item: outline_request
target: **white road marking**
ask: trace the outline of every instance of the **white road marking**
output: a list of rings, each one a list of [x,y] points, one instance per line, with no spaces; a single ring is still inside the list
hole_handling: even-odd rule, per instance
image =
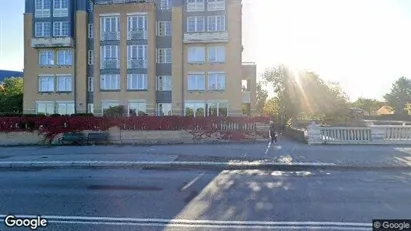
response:
[[[182,191],[186,190],[187,189],[192,185],[200,178],[206,173],[204,172],[202,173],[196,177],[184,186],[181,190]]]

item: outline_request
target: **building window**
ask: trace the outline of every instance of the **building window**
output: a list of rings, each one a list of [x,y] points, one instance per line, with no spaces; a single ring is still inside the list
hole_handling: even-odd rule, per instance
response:
[[[68,102],[56,102],[57,109],[57,113],[61,115],[70,115],[75,113],[75,107],[74,102],[70,101]]]
[[[147,39],[147,16],[145,15],[134,15],[132,16],[128,16],[127,19],[127,36],[128,40],[136,40]]]
[[[208,0],[207,9],[208,11],[212,11],[225,10],[225,0]]]
[[[57,53],[57,64],[60,65],[72,65],[72,51],[70,50],[58,50]]]
[[[94,78],[92,77],[88,77],[88,92],[94,92]]]
[[[158,21],[157,24],[157,36],[171,36],[171,21]]]
[[[188,63],[201,63],[205,61],[205,47],[188,47]]]
[[[186,101],[185,104],[185,110],[184,115],[186,116],[203,117],[205,116],[205,104],[204,102]]]
[[[170,103],[158,103],[157,106],[157,116],[172,116],[172,104]]]
[[[208,31],[211,32],[218,32],[225,31],[225,16],[223,15],[218,15],[214,16],[208,16]]]
[[[128,45],[127,48],[127,67],[128,69],[132,69],[143,68],[143,69],[147,68],[147,63],[148,65],[147,59],[148,53],[147,45]]]
[[[42,66],[49,66],[54,65],[54,52],[50,50],[43,50],[39,51],[39,65]]]
[[[53,17],[67,17],[68,15],[68,0],[54,0],[53,9]]]
[[[157,90],[160,91],[171,91],[172,89],[172,76],[157,76]]]
[[[191,91],[200,91],[205,90],[205,74],[203,73],[193,73],[188,75],[188,90]]]
[[[117,45],[109,45],[105,46],[101,46],[101,69],[118,69],[120,68],[119,51],[119,46]]]
[[[58,37],[67,37],[69,34],[69,22],[53,22],[53,36]]]
[[[45,101],[43,102],[40,101],[36,102],[36,114],[44,114],[49,115],[54,114],[54,102],[50,101]]]
[[[187,17],[187,31],[188,33],[197,32],[205,32],[205,17],[201,16],[189,16],[191,17]]]
[[[93,23],[89,23],[88,26],[88,38],[92,39],[94,36],[93,37],[94,33],[94,24]]]
[[[94,65],[94,50],[88,50],[88,65]]]
[[[94,104],[92,103],[88,103],[88,113],[94,113]]]
[[[35,37],[50,37],[51,33],[50,35],[51,30],[51,26],[50,22],[36,22],[35,25]]]
[[[172,0],[161,0],[160,3],[160,10],[167,10],[171,9],[171,5],[170,1]]]
[[[128,115],[131,116],[142,116],[147,115],[146,110],[147,112],[147,106],[145,101],[140,101],[136,100],[138,101],[129,101],[128,106]]]
[[[157,63],[171,63],[171,52],[172,52],[171,48],[160,48],[158,49],[157,50]]]
[[[127,77],[127,90],[147,90],[147,74],[128,74]]]
[[[214,101],[216,102],[211,101],[207,103],[207,116],[227,116],[228,114],[228,103],[226,102],[222,102]]]
[[[205,3],[203,2],[206,0],[187,0],[187,12],[193,12],[200,11],[204,11],[205,7]]]
[[[225,62],[225,46],[209,46],[208,49],[208,62],[214,63],[215,62]]]
[[[208,75],[208,90],[224,90],[225,88],[225,73],[223,72],[209,72]]]
[[[101,41],[110,40],[118,40],[120,39],[119,24],[119,17],[117,16],[113,17],[100,17],[100,25]]]
[[[35,0],[35,17],[37,18],[41,18],[50,17],[51,15],[50,11],[51,7],[51,0]]]
[[[57,91],[60,92],[71,92],[72,90],[72,79],[71,75],[66,75],[64,76],[60,75],[62,76],[57,76]]]
[[[120,75],[118,74],[109,74],[105,75],[101,75],[100,78],[100,89],[103,90],[120,90]]]
[[[39,76],[39,92],[53,92],[54,90],[54,77],[52,76]]]
[[[111,109],[110,108],[119,106],[119,103],[116,101],[102,101],[102,107],[101,105],[102,115],[104,115],[104,113],[107,109]]]

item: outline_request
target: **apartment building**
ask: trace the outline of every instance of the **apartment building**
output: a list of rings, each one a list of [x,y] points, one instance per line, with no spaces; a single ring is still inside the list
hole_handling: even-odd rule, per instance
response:
[[[243,116],[245,108],[250,111],[255,110],[256,94],[256,65],[252,63],[242,63],[242,7],[241,0],[26,0],[24,19],[25,66],[24,71],[24,98],[23,107],[24,113],[68,114],[79,113],[92,113],[103,116],[105,110],[113,106],[123,105],[127,110],[129,115],[150,115]]]

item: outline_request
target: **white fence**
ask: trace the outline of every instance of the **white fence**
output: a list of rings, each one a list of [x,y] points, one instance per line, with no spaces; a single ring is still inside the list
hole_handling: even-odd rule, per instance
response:
[[[312,122],[307,128],[308,144],[411,144],[411,126],[391,125],[382,125],[380,126],[372,125],[368,127],[325,127],[319,126]]]

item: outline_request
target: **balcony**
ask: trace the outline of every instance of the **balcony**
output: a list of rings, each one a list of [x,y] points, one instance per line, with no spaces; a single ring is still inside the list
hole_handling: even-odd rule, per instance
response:
[[[42,48],[61,47],[73,47],[74,43],[73,38],[69,37],[62,37],[60,38],[32,38],[31,41],[31,47],[34,48]]]
[[[204,2],[202,3],[198,2],[200,3],[187,3],[187,12],[196,12],[203,11],[205,10],[205,6]]]
[[[242,102],[245,103],[250,103],[251,101],[250,95],[250,91],[242,91]]]
[[[133,60],[128,60],[127,67],[129,69],[134,69],[143,68],[143,69],[147,68],[147,64],[148,64],[147,60],[139,59],[131,59]]]
[[[229,41],[229,39],[228,32],[206,32],[202,33],[185,33],[183,39],[184,43],[225,43]]]
[[[101,65],[101,69],[119,69],[120,67],[120,60],[116,59],[104,59],[103,61],[102,59]]]
[[[118,31],[106,32],[102,31],[100,35],[101,35],[100,37],[100,41],[111,41],[120,40],[120,32]]]
[[[147,39],[147,31],[142,29],[137,29],[139,30],[128,31],[127,34],[127,40],[143,40]]]
[[[155,0],[96,0],[94,4],[97,5],[105,5],[116,4],[133,3],[155,3]]]

